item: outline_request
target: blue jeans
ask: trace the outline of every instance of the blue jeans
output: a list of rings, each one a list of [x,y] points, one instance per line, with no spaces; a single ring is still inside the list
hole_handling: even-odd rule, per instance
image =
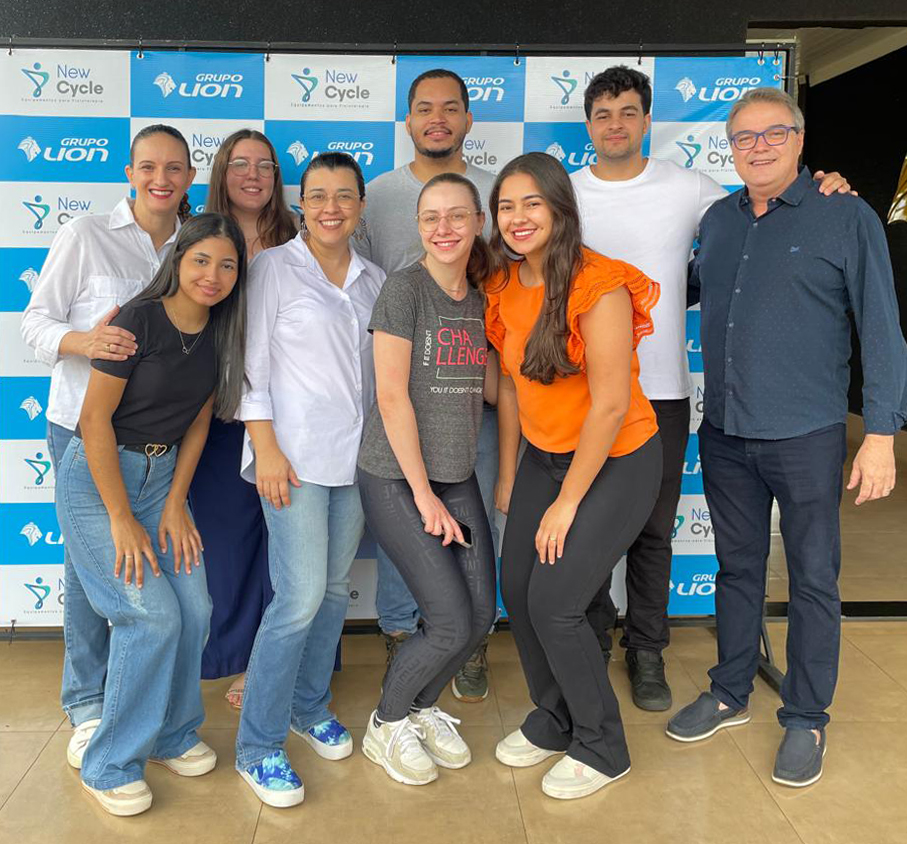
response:
[[[376,608],[380,629],[386,633],[406,632],[411,634],[416,631],[420,613],[417,605],[399,572],[379,544],[376,551],[377,570]],[[497,412],[495,406],[485,405],[478,444],[475,471],[490,527],[496,557],[500,548],[499,531],[495,522],[494,488],[497,480],[498,464],[498,433]]]
[[[349,572],[365,527],[358,486],[327,487],[304,481],[300,488],[290,488],[291,504],[278,510],[263,498],[262,506],[269,533],[268,544],[269,568],[274,597],[265,611],[255,639],[246,674],[242,713],[236,743],[237,769],[247,769],[282,747],[291,723],[300,733],[331,716],[328,707],[331,697],[329,687],[334,666],[337,644],[341,635],[349,601]]]
[[[94,611],[112,624],[104,701],[100,724],[85,751],[80,776],[92,788],[109,789],[142,779],[148,757],[171,758],[181,755],[200,741],[196,731],[205,719],[200,683],[201,656],[208,633],[211,608],[204,567],[193,568],[192,575],[175,574],[171,542],[167,553],[160,553],[156,540],[161,514],[171,485],[177,449],[155,458],[120,449],[118,462],[133,514],[152,539],[162,575],[154,578],[146,562],[143,588],[114,576],[115,547],[111,536],[109,516],[92,478],[81,439],[74,437],[65,451],[58,476],[58,517],[77,577]]]
[[[841,611],[837,581],[841,552],[839,513],[846,448],[846,425],[836,424],[802,436],[779,440],[755,440],[728,435],[705,420],[698,431],[705,494],[714,528],[719,569],[715,595],[719,663],[709,671],[712,694],[734,709],[746,708],[758,666],[767,559],[769,555],[772,501],[777,499],[790,583],[787,644],[787,670],[781,688],[782,705],[777,714],[782,727],[817,729],[826,725],[838,674]]]
[[[109,629],[107,619],[95,613],[73,568],[68,545],[64,544],[64,660],[61,696],[62,706],[74,727],[87,720],[100,718],[104,700],[104,686],[109,650]],[[57,474],[68,444],[75,432],[49,421],[47,435],[50,458]],[[58,500],[62,497],[60,483],[55,494]]]

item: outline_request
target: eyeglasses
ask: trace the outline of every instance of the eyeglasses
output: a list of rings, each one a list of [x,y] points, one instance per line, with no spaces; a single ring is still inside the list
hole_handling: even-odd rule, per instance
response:
[[[774,146],[783,145],[787,140],[791,131],[796,133],[800,130],[793,126],[783,125],[774,125],[761,132],[757,132],[746,130],[736,133],[731,136],[730,140],[734,147],[740,150],[748,150],[755,147],[760,137],[764,139],[766,144]]]
[[[254,166],[257,170],[259,175],[264,178],[272,178],[278,168],[277,164],[270,160],[262,160],[256,163],[251,162],[243,158],[237,158],[228,162],[228,166],[237,176],[247,176]]]
[[[437,230],[442,219],[446,219],[451,229],[460,230],[467,226],[470,218],[475,212],[464,208],[462,209],[454,209],[445,214],[440,214],[434,211],[425,211],[418,214],[416,216],[420,230],[427,233],[431,233]]]
[[[361,199],[357,194],[351,191],[339,191],[332,195],[322,192],[315,192],[303,195],[304,204],[311,209],[317,210],[325,207],[328,203],[329,199],[334,199],[340,208],[346,210],[350,210],[354,208]]]

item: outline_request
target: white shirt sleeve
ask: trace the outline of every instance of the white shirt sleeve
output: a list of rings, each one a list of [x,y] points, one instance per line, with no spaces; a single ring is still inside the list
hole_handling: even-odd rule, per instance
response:
[[[21,333],[26,344],[35,350],[37,359],[53,368],[59,357],[59,348],[62,338],[68,333],[75,330],[69,321],[71,309],[79,294],[83,278],[82,245],[80,239],[70,226],[64,226],[57,234],[52,243],[41,273],[21,321]]]
[[[279,305],[278,275],[273,269],[273,262],[262,253],[250,266],[247,295],[247,334],[245,358],[245,373],[247,382],[241,401],[238,417],[241,421],[256,420],[273,420],[273,415],[270,388],[270,370],[271,338],[276,322]]]
[[[698,222],[701,222],[702,218],[707,210],[718,200],[728,195],[728,191],[704,173],[698,172],[699,180],[699,199]]]

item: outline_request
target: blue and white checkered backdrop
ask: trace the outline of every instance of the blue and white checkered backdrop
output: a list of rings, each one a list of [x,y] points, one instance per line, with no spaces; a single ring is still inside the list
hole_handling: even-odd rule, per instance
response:
[[[424,56],[344,55],[203,53],[15,49],[0,55],[0,416],[0,625],[57,625],[63,623],[62,541],[53,506],[54,480],[45,439],[49,373],[20,339],[19,322],[56,231],[73,216],[110,211],[128,189],[124,173],[131,136],[149,122],[169,122],[185,133],[198,174],[190,195],[194,212],[202,211],[213,158],[224,137],[243,126],[263,130],[277,147],[291,205],[298,203],[298,180],[308,160],[325,150],[345,150],[356,156],[368,180],[411,159],[411,144],[404,131],[408,86],[418,73],[437,66],[452,68],[466,80],[476,121],[463,149],[470,162],[494,172],[523,151],[542,150],[557,158],[569,172],[596,160],[584,126],[583,89],[593,74],[615,63],[636,64],[654,80],[653,124],[643,152],[702,170],[730,189],[738,185],[722,124],[732,104],[749,87],[782,84],[784,57],[525,57],[518,65],[512,57]],[[713,613],[715,562],[710,518],[703,495],[696,434],[687,449],[682,498],[675,528],[675,552],[670,611],[672,615]],[[354,570],[350,617],[374,617],[374,568],[368,541]],[[702,384],[698,313],[690,312],[687,343],[695,384],[693,432],[701,419]]]

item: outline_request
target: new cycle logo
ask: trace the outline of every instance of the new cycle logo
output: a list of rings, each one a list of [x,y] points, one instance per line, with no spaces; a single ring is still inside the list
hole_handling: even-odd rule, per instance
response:
[[[702,145],[695,141],[695,136],[690,133],[685,140],[675,141],[676,146],[681,150],[685,157],[684,168],[691,169],[696,159],[702,151]]]
[[[92,68],[84,65],[65,63],[57,63],[48,70],[39,60],[30,65],[20,69],[28,81],[31,99],[72,100],[88,98],[100,98],[104,93],[104,85],[92,77]],[[55,77],[53,82],[51,82],[51,69]]]
[[[24,462],[30,467],[34,474],[33,482],[35,486],[43,486],[48,475],[51,469],[51,464],[50,460],[46,459],[43,453],[39,451],[29,458],[24,458]]]
[[[182,117],[200,119],[259,119],[263,117],[264,79],[264,56],[245,54],[192,53],[178,54],[150,51],[133,54],[131,66],[131,112],[134,117]]]
[[[0,113],[8,115],[86,116],[110,116],[129,113],[128,86],[129,53],[109,51],[40,50],[18,50],[11,54],[3,84],[0,88]]]
[[[549,78],[561,92],[560,105],[565,106],[569,106],[571,97],[576,90],[579,83],[577,79],[572,77],[570,69],[565,69],[558,75],[553,75]]]
[[[304,67],[302,74],[291,74],[294,81],[302,88],[301,99],[301,103],[309,103],[313,94],[317,87],[319,81],[316,76],[312,76],[310,68]]]
[[[43,201],[43,197],[39,194],[36,194],[33,201],[23,200],[22,204],[30,213],[34,217],[32,227],[35,231],[39,231],[44,228],[44,223],[51,211],[51,206]]]
[[[39,576],[36,578],[34,583],[25,582],[23,585],[37,599],[34,605],[35,610],[42,610],[45,602],[51,594],[51,587],[45,584],[43,578]]]

